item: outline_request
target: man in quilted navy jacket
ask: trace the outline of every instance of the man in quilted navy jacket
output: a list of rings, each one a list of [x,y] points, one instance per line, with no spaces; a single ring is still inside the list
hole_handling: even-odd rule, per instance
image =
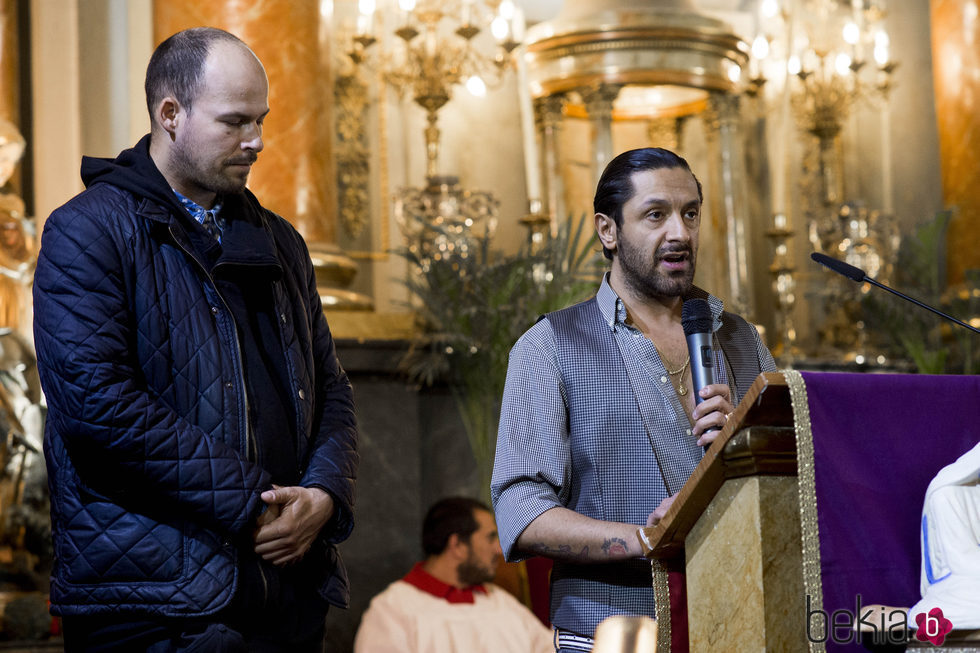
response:
[[[309,253],[300,235],[282,218],[263,208],[244,184],[262,146],[262,125],[268,110],[268,84],[262,64],[238,37],[213,28],[195,28],[171,36],[155,50],[145,78],[152,133],[113,160],[84,158],[81,171],[87,189],[51,214],[45,225],[35,284],[35,333],[39,368],[49,407],[45,437],[56,558],[51,587],[52,613],[62,616],[67,650],[255,650],[322,651],[327,604],[347,607],[347,577],[334,545],[350,535],[357,459],[353,395],[322,312]]]

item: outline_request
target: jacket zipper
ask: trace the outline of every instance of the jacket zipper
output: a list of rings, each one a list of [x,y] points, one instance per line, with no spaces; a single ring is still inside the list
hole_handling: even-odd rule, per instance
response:
[[[286,335],[286,328],[287,324],[286,309],[279,301],[279,296],[285,293],[281,287],[281,281],[275,281],[274,286],[278,292],[273,292],[273,301],[279,328],[280,343],[284,354],[286,369],[289,374],[291,383],[291,399],[294,405],[295,425],[294,445],[297,449],[298,476],[301,481],[307,465],[308,444],[311,434],[307,433],[308,429],[304,428],[305,424],[304,415],[304,407],[299,397],[300,385],[289,355],[289,348]],[[309,388],[312,397],[315,391],[313,387]],[[299,448],[302,443],[302,457]]]
[[[237,324],[231,311],[218,289],[213,277],[193,253],[183,246],[174,232],[172,225],[168,225],[168,230],[171,236],[181,249],[198,265],[202,272],[211,283],[217,296],[224,307],[235,329],[235,339],[237,358],[236,364],[240,389],[240,393],[244,406],[244,416],[246,440],[246,457],[258,463],[257,459],[258,453],[257,444],[251,426],[248,397],[242,365],[242,359],[241,344],[237,336]],[[267,604],[269,598],[268,581],[260,557],[255,560],[261,577],[263,592],[263,605]]]
[[[241,397],[244,405],[244,413],[246,449],[245,454],[251,460],[258,462],[253,456],[257,456],[257,447],[251,427],[249,414],[250,410],[242,365],[242,358],[241,345],[237,336],[237,325],[230,309],[218,289],[213,277],[193,253],[183,246],[174,232],[172,225],[168,225],[168,230],[172,238],[191,259],[195,261],[203,273],[212,284],[216,294],[224,307],[235,329],[235,340],[237,357],[236,364]]]

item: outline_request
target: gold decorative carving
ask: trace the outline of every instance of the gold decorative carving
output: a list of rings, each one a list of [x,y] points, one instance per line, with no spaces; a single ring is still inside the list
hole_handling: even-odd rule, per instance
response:
[[[735,35],[726,33],[727,26],[711,22],[699,28],[647,25],[631,28],[610,29],[603,22],[613,17],[602,13],[587,24],[554,25],[555,30],[568,29],[569,33],[553,35],[547,29],[535,27],[537,34],[529,35],[526,53],[532,85],[532,92],[536,97],[582,88],[598,81],[621,84],[672,84],[729,92],[737,88],[731,73],[733,66],[744,67],[747,62],[747,46]],[[651,11],[641,15],[617,16],[620,20],[642,20],[651,22],[669,20],[664,14]],[[576,74],[568,74],[568,63],[573,60],[582,65],[575,66]]]
[[[782,370],[790,392],[796,437],[800,519],[803,553],[803,579],[805,591],[810,598],[810,609],[815,612],[823,609],[822,581],[820,571],[819,529],[816,504],[813,436],[807,397],[805,382],[801,374],[793,370]],[[811,641],[808,646],[811,653],[816,653],[823,650],[823,644]]]
[[[594,120],[612,120],[613,104],[622,88],[621,84],[596,83],[578,90],[582,99],[589,117]]]
[[[657,50],[661,51],[688,50],[714,57],[728,59],[741,64],[748,61],[744,46],[736,35],[728,34],[712,34],[704,31],[678,28],[648,28],[608,30],[601,33],[601,39],[597,41],[596,33],[584,33],[563,36],[528,45],[528,54],[545,59],[562,59],[566,57],[621,50]]]
[[[377,228],[378,240],[372,238],[372,242],[378,242],[378,248],[374,250],[374,245],[367,251],[348,250],[346,253],[355,260],[387,261],[390,255],[391,246],[390,231],[391,212],[393,204],[393,199],[390,187],[388,123],[388,114],[382,107],[377,112],[377,156],[374,163],[378,180],[378,192],[380,199],[375,211],[368,209],[369,220],[372,215],[379,215],[377,224],[372,226],[372,233]],[[384,71],[379,69],[376,73],[375,85],[378,90],[377,97],[384,98],[387,92],[387,85],[384,79]]]
[[[566,104],[566,97],[561,94],[541,97],[534,100],[535,118],[539,128],[556,128],[560,126],[565,108]],[[584,114],[580,117],[586,117]]]
[[[665,563],[659,559],[653,558],[651,562],[655,603],[655,615],[658,623],[657,640],[657,652],[662,653],[671,653],[671,611],[670,607],[668,573]]]
[[[665,148],[674,151],[679,150],[679,138],[680,132],[679,127],[680,121],[676,118],[656,118],[648,121],[647,126],[647,133],[650,144],[655,147]]]
[[[369,223],[370,215],[369,181],[370,157],[366,125],[367,109],[370,103],[367,86],[357,73],[338,75],[334,86],[337,176],[338,194],[338,211],[340,222],[345,234],[353,238],[358,237]]]
[[[703,116],[707,136],[711,139],[724,126],[736,127],[740,117],[740,96],[724,93],[710,93],[708,104]]]

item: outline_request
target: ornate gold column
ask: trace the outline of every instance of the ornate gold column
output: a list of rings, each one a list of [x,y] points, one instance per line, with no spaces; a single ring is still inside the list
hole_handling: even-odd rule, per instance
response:
[[[611,128],[617,119],[669,119],[659,129],[675,129],[668,139],[658,138],[658,144],[673,144],[682,156],[691,156],[680,143],[677,120],[703,112],[710,92],[723,99],[739,93],[741,74],[748,61],[748,48],[725,22],[699,12],[689,0],[567,0],[556,18],[535,25],[528,30],[522,55],[526,64],[528,87],[541,113],[554,96],[563,95],[567,100],[563,113],[570,118],[588,117],[592,127],[592,143],[564,144],[565,152],[548,148],[546,124],[540,125],[545,154],[542,163],[549,182],[553,177],[546,156],[553,150],[561,171],[567,175],[565,200],[571,212],[591,213],[591,189],[585,190],[584,170],[559,164],[572,158],[570,153],[588,148],[594,183],[610,158],[615,154]],[[702,230],[702,242],[712,241],[711,253],[698,259],[717,283],[707,284],[721,292],[731,308],[752,314],[747,265],[745,183],[739,133],[738,104],[733,99],[716,132],[717,184],[710,189],[713,196],[725,199],[711,215],[712,223]],[[571,120],[563,123],[563,138],[579,131]],[[548,190],[550,207],[557,205],[556,186]],[[629,147],[640,147],[642,142],[630,142]]]
[[[563,117],[565,98],[563,94],[541,97],[534,101],[537,128],[542,146],[540,166],[543,170],[545,208],[543,212],[551,217],[552,230],[567,217],[566,212],[562,174],[560,167],[559,134]]]
[[[621,84],[595,83],[578,91],[582,99],[592,125],[592,179],[596,186],[607,163],[614,157],[612,135],[612,123],[613,105],[622,88]]]
[[[980,23],[977,19],[980,8],[979,0],[931,0],[931,11],[933,67],[935,98],[939,135],[944,204],[958,209],[950,223],[947,241],[947,273],[949,283],[963,282],[965,270],[980,268],[980,192],[975,177],[980,165],[980,106],[976,103],[980,95]]]
[[[723,235],[724,249],[721,253],[723,263],[722,278],[717,280],[719,290],[725,288],[728,310],[744,315],[754,316],[748,261],[748,224],[746,206],[746,187],[744,175],[744,160],[739,133],[739,114],[740,96],[715,92],[710,97],[708,109],[705,114],[706,134],[711,155],[712,196],[706,200],[712,204],[712,215],[719,229],[715,236]]]
[[[317,273],[318,284],[325,308],[366,309],[372,307],[370,298],[344,289],[356,275],[356,263],[340,251],[336,244],[336,198],[332,158],[331,75],[328,44],[330,16],[321,14],[318,0],[297,0],[286,3],[268,1],[245,3],[235,0],[215,0],[206,4],[195,0],[155,0],[154,5],[154,39],[158,43],[179,30],[196,26],[215,26],[230,31],[247,43],[264,63],[270,82],[270,112],[264,131],[265,148],[250,177],[249,186],[266,206],[292,222],[308,243]]]

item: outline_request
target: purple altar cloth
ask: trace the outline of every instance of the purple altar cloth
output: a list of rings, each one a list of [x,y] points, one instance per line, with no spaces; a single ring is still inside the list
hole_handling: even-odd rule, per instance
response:
[[[813,434],[815,483],[820,544],[823,609],[830,616],[836,609],[854,612],[859,595],[862,606],[874,603],[909,607],[920,599],[920,521],[925,490],[936,473],[980,441],[980,376],[880,375],[804,372]],[[861,650],[859,646],[837,647],[831,637],[826,650]]]

